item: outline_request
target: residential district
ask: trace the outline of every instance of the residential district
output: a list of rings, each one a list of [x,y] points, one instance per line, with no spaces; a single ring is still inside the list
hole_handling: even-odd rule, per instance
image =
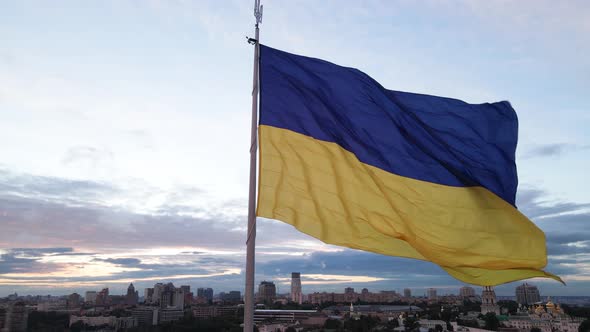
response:
[[[412,290],[371,292],[364,288],[359,292],[352,288],[345,288],[343,293],[316,292],[303,294],[300,273],[294,272],[291,276],[291,286],[289,294],[279,294],[273,281],[263,281],[259,284],[254,318],[257,332],[294,331],[395,331],[440,332],[446,331],[567,332],[590,331],[590,297],[562,297],[558,299],[542,298],[538,287],[525,283],[515,288],[515,296],[498,297],[492,287],[484,287],[480,292],[469,286],[462,287],[458,294],[440,296],[436,288],[428,288],[424,294],[412,294]],[[210,288],[198,288],[195,293],[188,284],[177,287],[172,283],[156,283],[153,287],[144,289],[141,295],[131,283],[123,295],[111,295],[108,288],[86,291],[83,295],[76,293],[65,296],[20,296],[16,293],[0,300],[0,332],[27,331],[242,331],[243,299],[240,291],[221,292],[217,294]]]

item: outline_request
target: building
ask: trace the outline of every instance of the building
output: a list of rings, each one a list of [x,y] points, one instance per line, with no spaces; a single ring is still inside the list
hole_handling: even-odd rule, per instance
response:
[[[96,291],[87,291],[85,294],[85,302],[92,304],[94,304],[96,303],[97,293]]]
[[[409,288],[405,288],[403,292],[404,293],[404,297],[406,298],[410,298],[411,296],[411,290]]]
[[[180,288],[185,294],[188,293],[190,293],[190,285],[181,285]]]
[[[236,317],[238,312],[238,306],[196,306],[192,307],[193,317],[204,319],[214,317]]]
[[[516,287],[516,299],[517,303],[524,305],[531,305],[537,303],[541,301],[539,291],[537,287],[533,285],[529,285],[528,283],[524,283],[523,285]]]
[[[259,323],[264,321],[283,322],[293,323],[293,322],[305,320],[311,316],[320,314],[317,310],[285,310],[259,309],[254,310],[254,322]]]
[[[180,320],[184,317],[184,311],[183,309],[175,308],[167,308],[165,309],[161,309],[159,313],[159,323],[163,323],[175,321]]]
[[[17,302],[10,305],[7,309],[5,314],[4,325],[5,325],[4,330],[11,332],[23,332],[27,330],[28,316],[28,312],[24,303],[25,302]]]
[[[153,302],[154,296],[153,298],[154,292],[154,288],[145,288],[144,293],[144,302],[148,304],[154,303]]]
[[[223,302],[232,303],[237,303],[241,302],[241,292],[239,291],[230,291],[229,293],[225,293],[223,292],[219,293],[220,300]]]
[[[482,296],[481,313],[485,315],[487,313],[495,313],[496,315],[500,315],[500,309],[496,299],[496,295],[494,290],[492,286],[484,286]]]
[[[206,299],[207,302],[212,301],[214,293],[212,288],[198,288],[197,291],[197,297]]]
[[[420,319],[418,322],[421,328],[422,328],[430,330],[436,330],[437,326],[438,325],[444,329],[442,330],[446,330],[447,326],[445,321],[441,320],[436,320]]]
[[[155,304],[159,304],[160,299],[163,291],[164,291],[164,284],[162,283],[156,283],[153,288],[152,302],[151,303]]]
[[[545,306],[539,305],[530,306],[529,308],[521,307],[517,314],[509,316],[507,321],[503,321],[504,325],[513,328],[518,329],[519,332],[528,332],[533,328],[537,328],[544,332],[577,332],[579,325],[583,322],[584,318],[571,317],[565,314],[559,306],[552,303],[549,298]]]
[[[274,283],[272,282],[267,281],[263,281],[259,284],[258,295],[258,301],[266,303],[273,303],[276,298],[276,287]]]
[[[113,328],[117,331],[135,327],[138,325],[135,317],[127,317],[105,316],[76,316],[72,315],[69,322],[70,326],[78,322],[82,322],[82,324],[89,326],[101,326],[105,325]]]
[[[135,289],[132,283],[130,283],[129,287],[128,285],[127,293],[125,297],[125,304],[130,305],[137,305],[139,296],[138,297],[138,293]]]
[[[190,290],[190,286],[188,285],[183,285],[179,288],[182,290],[184,298],[183,300],[183,304],[186,305],[191,305],[193,301],[193,294]]]
[[[131,310],[132,317],[136,319],[138,325],[158,325],[158,313],[159,309],[155,307],[138,307]]]
[[[108,288],[104,288],[97,294],[95,304],[98,306],[106,306],[110,304],[109,294],[109,290]]]
[[[184,309],[184,291],[180,288],[176,288],[172,283],[168,283],[162,287],[158,287],[158,291],[159,295],[158,303],[161,309],[171,308]],[[154,288],[154,297],[156,292],[156,285]]]
[[[313,304],[319,304],[327,302],[344,303],[356,302],[359,299],[365,302],[375,303],[377,302],[381,303],[386,302],[394,302],[400,300],[400,295],[394,291],[381,291],[377,293],[370,292],[367,288],[363,289],[360,294],[355,292],[353,288],[347,288],[344,293],[333,293],[321,292],[323,293],[315,292],[307,295],[307,301]]]
[[[427,296],[428,300],[436,300],[437,298],[437,290],[434,288],[429,288],[427,291]]]
[[[73,293],[69,295],[67,299],[67,303],[66,307],[69,309],[79,308],[80,307],[81,297],[80,295],[76,293]]]
[[[293,272],[291,275],[291,301],[301,304],[302,302],[302,290],[300,273],[298,272]]]
[[[460,297],[464,300],[470,300],[475,298],[475,291],[473,287],[465,286],[460,288]]]

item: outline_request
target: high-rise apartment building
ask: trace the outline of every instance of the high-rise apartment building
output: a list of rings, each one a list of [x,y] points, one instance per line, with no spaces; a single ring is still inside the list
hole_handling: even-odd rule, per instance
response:
[[[138,302],[138,293],[135,289],[134,285],[131,282],[129,286],[128,285],[127,293],[125,297],[125,303],[128,305],[136,305]]]
[[[298,272],[293,272],[291,275],[291,299],[293,302],[301,304],[302,302],[302,290],[300,273]]]
[[[198,288],[197,291],[197,297],[204,298],[208,301],[212,301],[214,293],[212,288]]]
[[[94,304],[96,303],[97,293],[96,291],[86,291],[85,296],[85,302],[92,303],[90,304]]]
[[[150,304],[154,302],[154,288],[145,288],[144,293],[144,302],[148,304]]]
[[[490,312],[494,313],[499,316],[500,312],[500,309],[498,304],[497,304],[495,292],[492,286],[484,286],[483,293],[482,291],[482,296],[481,313],[485,315],[485,314]]]
[[[404,293],[404,297],[406,298],[410,298],[411,296],[411,290],[409,288],[405,288],[403,292]]]
[[[239,291],[230,291],[229,293],[221,292],[219,294],[220,299],[225,302],[233,303],[237,303],[241,301],[241,292]]]
[[[81,307],[80,306],[80,300],[81,298],[79,294],[75,293],[71,294],[70,294],[67,299],[67,308],[72,309]]]
[[[429,288],[427,291],[427,298],[430,300],[436,300],[437,298],[437,290],[434,288]]]
[[[182,291],[186,294],[190,293],[190,285],[182,285],[181,284],[180,289],[182,289]]]
[[[475,291],[473,287],[465,286],[460,288],[460,295],[464,300],[469,299],[471,299],[475,297]]]
[[[96,303],[94,303],[98,306],[105,306],[110,304],[109,291],[109,289],[108,288],[104,288],[97,294],[96,299]]]
[[[161,295],[164,289],[164,284],[162,283],[157,283],[154,285],[154,289],[152,297],[152,303],[159,303],[159,301],[161,297]]]
[[[516,287],[516,301],[520,304],[526,305],[530,305],[541,301],[540,296],[539,290],[536,286],[525,283],[523,285]]]
[[[276,297],[276,287],[274,283],[272,282],[267,281],[263,281],[259,284],[258,295],[258,300],[265,303],[269,303],[269,304],[273,303]]]

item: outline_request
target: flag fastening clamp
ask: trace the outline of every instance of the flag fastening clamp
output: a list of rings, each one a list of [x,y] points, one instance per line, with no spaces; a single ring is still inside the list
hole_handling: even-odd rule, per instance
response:
[[[251,37],[246,36],[247,42],[252,45],[254,45],[258,43],[258,40],[254,38],[249,38]]]

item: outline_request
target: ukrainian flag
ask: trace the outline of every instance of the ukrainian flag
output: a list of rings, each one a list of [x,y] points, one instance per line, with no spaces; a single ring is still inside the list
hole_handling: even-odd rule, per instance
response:
[[[533,277],[560,278],[542,270],[547,263],[544,233],[515,208],[517,181],[515,160],[518,126],[517,117],[509,102],[470,104],[454,99],[388,90],[360,70],[339,66],[322,60],[295,55],[260,45],[260,120],[259,127],[260,155],[258,216],[285,221],[301,231],[328,243],[388,255],[424,260],[436,263],[458,280],[477,285],[493,285]]]

